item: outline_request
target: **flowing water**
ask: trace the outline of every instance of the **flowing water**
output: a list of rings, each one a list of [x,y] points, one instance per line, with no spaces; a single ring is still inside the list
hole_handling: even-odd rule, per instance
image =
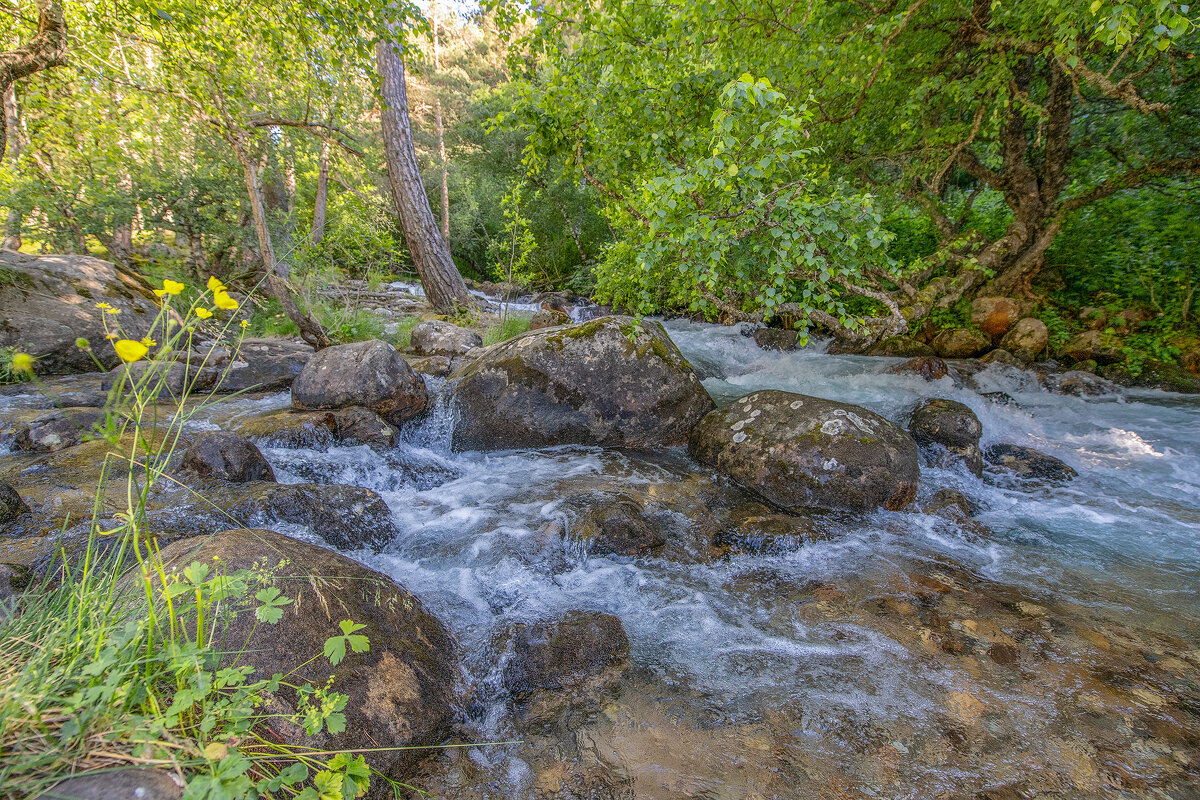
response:
[[[269,451],[282,480],[322,480],[367,485],[383,494],[402,533],[384,552],[354,554],[412,588],[455,631],[465,657],[462,737],[474,741],[523,741],[440,754],[427,769],[423,785],[441,797],[781,798],[786,797],[1200,797],[1200,687],[1200,402],[1155,391],[1084,399],[1045,393],[1028,374],[997,365],[973,377],[974,390],[956,382],[885,374],[893,360],[821,354],[817,348],[790,353],[766,353],[737,328],[674,322],[667,329],[720,403],[757,389],[776,388],[859,404],[899,422],[922,397],[947,396],[970,405],[985,426],[983,444],[1011,442],[1039,448],[1073,465],[1081,475],[1067,487],[1047,488],[923,466],[921,500],[941,488],[956,488],[982,505],[975,522],[963,524],[910,511],[838,521],[830,536],[783,552],[715,557],[695,541],[644,559],[590,558],[560,535],[566,498],[600,487],[621,487],[651,500],[669,490],[687,495],[689,475],[709,473],[680,451],[648,456],[577,447],[487,454],[450,452],[446,401],[386,460],[364,448]],[[617,699],[547,730],[517,730],[498,676],[502,658],[492,643],[505,624],[578,609],[608,612],[620,617],[630,637],[634,668]],[[1016,400],[1002,405],[981,395],[998,390]],[[676,519],[682,541],[696,520]]]
[[[366,485],[384,496],[401,535],[381,552],[352,553],[413,590],[454,632],[463,653],[461,741],[518,742],[444,751],[431,758],[414,782],[441,798],[1001,798],[1200,797],[1200,400],[1153,391],[1080,399],[1045,393],[1030,374],[995,364],[966,382],[885,374],[896,360],[823,354],[818,347],[790,353],[764,352],[738,329],[672,321],[665,326],[719,403],[758,389],[775,388],[859,404],[902,424],[921,397],[948,397],[970,405],[984,425],[983,445],[1008,441],[1041,449],[1076,467],[1080,477],[1065,487],[1027,485],[923,465],[919,501],[909,510],[825,521],[826,536],[766,554],[715,552],[699,521],[683,513],[700,480],[713,477],[681,450],[649,455],[576,447],[484,454],[450,452],[451,408],[446,398],[386,456],[362,447],[265,451],[282,481],[323,481]],[[506,624],[549,617],[570,610],[602,611],[619,616],[630,638],[633,668],[615,697],[541,730],[518,727],[499,677],[504,655],[493,643]],[[582,493],[611,489],[633,493],[657,509],[678,536],[660,555],[642,558],[589,557],[569,535],[568,500]],[[982,507],[973,521],[961,522],[913,511],[941,488],[958,489]],[[982,395],[1006,392],[1007,404]],[[266,404],[286,405],[286,393]]]

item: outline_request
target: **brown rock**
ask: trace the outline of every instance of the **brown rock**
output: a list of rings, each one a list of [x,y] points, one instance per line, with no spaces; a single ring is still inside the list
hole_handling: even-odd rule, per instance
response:
[[[243,483],[253,481],[275,481],[273,470],[259,449],[251,442],[237,434],[221,431],[208,431],[198,434],[184,454],[180,471],[207,478],[215,478],[235,483]]]
[[[977,356],[991,348],[991,339],[980,331],[963,328],[942,330],[931,342],[931,347],[937,355],[946,358],[969,358]]]
[[[768,350],[790,351],[795,349],[797,342],[797,335],[796,331],[773,328],[759,328],[754,331],[753,337],[755,342],[760,348]]]
[[[570,318],[564,311],[543,308],[534,314],[530,322],[529,330],[540,330],[546,328],[570,324]]]
[[[999,346],[1010,352],[1017,358],[1026,363],[1034,361],[1047,347],[1049,336],[1047,326],[1040,320],[1028,317],[1019,320],[1004,336],[1001,340]]]
[[[940,358],[933,356],[914,358],[888,369],[888,374],[905,374],[909,373],[918,375],[927,381],[937,380],[947,376],[949,371],[945,362]]]
[[[400,424],[424,411],[429,400],[423,381],[416,375],[402,356],[390,345],[380,340],[328,347],[314,354],[292,386],[292,405],[302,410],[330,410],[355,406],[365,406],[394,424]]]
[[[979,297],[972,301],[971,321],[984,333],[992,337],[999,337],[1003,335],[1021,318],[1021,308],[1019,302],[1010,297]]]

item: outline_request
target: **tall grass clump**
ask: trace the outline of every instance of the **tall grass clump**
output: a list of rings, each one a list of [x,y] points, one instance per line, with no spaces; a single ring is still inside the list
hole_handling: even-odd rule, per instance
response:
[[[227,342],[235,358],[246,324],[232,336],[229,315],[239,306],[215,277],[203,291],[169,280],[157,292],[163,303],[147,337],[136,340],[124,334],[118,310],[101,303],[109,343],[124,364],[110,399],[102,435],[108,443],[87,543],[69,555],[64,549],[43,579],[0,611],[0,799],[11,800],[37,795],[68,775],[149,766],[169,771],[184,785],[185,800],[229,800],[246,797],[339,800],[363,795],[371,779],[364,757],[283,745],[266,736],[267,725],[285,718],[311,735],[344,731],[347,697],[325,687],[293,686],[286,675],[259,676],[238,658],[255,643],[224,641],[223,634],[232,613],[254,614],[257,624],[274,625],[292,601],[271,584],[272,564],[228,573],[214,563],[165,564],[147,525],[147,501],[155,484],[165,479],[185,423],[212,399],[195,397],[196,384],[214,349],[196,356],[201,339]],[[354,622],[345,619],[317,657],[338,664],[349,651],[365,652],[370,644]],[[286,716],[266,712],[267,699],[282,686],[292,686],[301,698],[296,714]],[[99,509],[120,497],[115,526],[101,530]],[[31,376],[30,357],[18,353],[11,362]]]

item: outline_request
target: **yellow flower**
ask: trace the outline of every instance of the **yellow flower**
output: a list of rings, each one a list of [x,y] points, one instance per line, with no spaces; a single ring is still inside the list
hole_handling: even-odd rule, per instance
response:
[[[182,283],[168,279],[164,279],[163,292],[170,295],[179,295],[186,286]]]
[[[105,309],[106,313],[110,315],[118,315],[121,313],[121,309],[110,307]]]
[[[107,310],[112,308],[112,306],[106,302],[96,303],[95,306],[96,308],[102,310]]]
[[[207,319],[213,316],[212,312],[208,309],[204,307],[196,307],[195,312],[196,316],[201,319]]]
[[[143,358],[148,353],[148,346],[140,342],[127,339],[121,339],[114,344],[115,351],[120,358],[126,362],[134,362]]]
[[[11,368],[14,373],[23,373],[29,375],[33,375],[33,357],[26,353],[17,353],[13,355],[11,362]]]
[[[227,287],[219,280],[214,276],[209,278],[207,285],[209,290],[215,293],[220,291],[224,291]]]
[[[243,330],[248,329],[249,325],[250,324],[248,320],[243,320],[240,322],[240,326]]]
[[[141,344],[148,348],[156,345],[158,343],[148,336],[141,339]]]
[[[224,289],[214,290],[214,304],[221,309],[234,310],[238,309],[238,304],[234,299],[230,297]]]
[[[113,333],[109,333],[104,337],[108,340],[114,340],[119,338],[117,334]]]

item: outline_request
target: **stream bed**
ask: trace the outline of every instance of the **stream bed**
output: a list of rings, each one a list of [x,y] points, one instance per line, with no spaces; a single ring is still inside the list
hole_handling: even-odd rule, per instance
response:
[[[449,451],[450,409],[445,402],[405,435],[406,441],[386,463],[366,447],[265,451],[282,481],[316,480],[364,485],[382,494],[402,535],[381,552],[352,554],[411,588],[455,632],[464,653],[461,742],[521,742],[447,750],[432,757],[413,784],[443,798],[607,797],[666,798],[1200,798],[1200,400],[1155,391],[1084,399],[1045,393],[1028,374],[996,364],[973,378],[976,389],[885,372],[894,359],[762,351],[738,329],[672,321],[666,328],[720,405],[755,389],[775,388],[859,404],[901,424],[921,397],[944,396],[969,404],[983,423],[983,446],[1004,441],[1036,447],[1073,465],[1081,475],[1066,487],[1021,485],[923,466],[919,503],[940,488],[955,488],[982,506],[974,520],[963,523],[911,511],[831,521],[832,534],[781,552],[716,557],[687,535],[697,520],[677,519],[681,543],[666,556],[592,559],[559,535],[565,498],[608,485],[649,498],[688,490],[688,476],[710,474],[681,451],[644,455],[578,447],[482,454]],[[511,622],[541,619],[570,610],[602,611],[619,617],[630,637],[633,667],[615,700],[534,731],[516,728],[499,676],[505,655],[492,645],[498,631]],[[1006,392],[1007,405],[983,397],[984,392]]]

